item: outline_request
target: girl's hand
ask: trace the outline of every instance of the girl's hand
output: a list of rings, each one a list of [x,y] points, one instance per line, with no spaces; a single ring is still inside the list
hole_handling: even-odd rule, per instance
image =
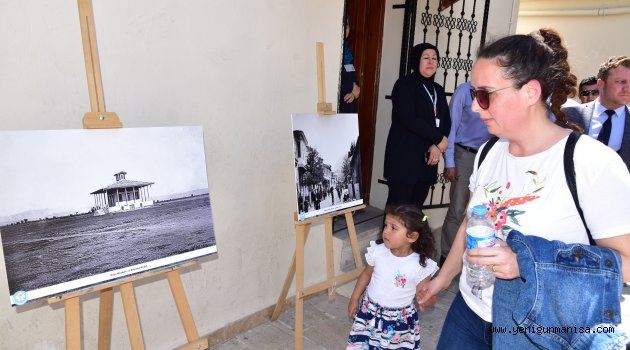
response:
[[[472,264],[481,264],[485,265],[492,270],[495,277],[503,279],[513,279],[521,276],[517,260],[516,255],[504,241],[498,241],[499,246],[483,248],[475,248],[468,251],[467,261]]]
[[[435,165],[437,164],[442,153],[435,145],[431,145],[428,150],[427,160],[427,164],[430,165]]]
[[[422,283],[418,284],[416,291],[416,298],[418,302],[419,306],[422,312],[426,307],[432,306],[436,300],[436,295],[440,292],[446,289],[450,283],[450,281],[443,281],[439,274],[438,276],[431,280],[426,283]]]
[[[424,312],[427,308],[432,307],[436,304],[437,300],[437,296],[436,295],[432,295],[431,297],[421,304],[419,302],[418,307],[418,308],[420,312]]]
[[[420,300],[420,296],[418,296],[422,294],[424,297],[424,292],[428,287],[429,284],[431,280],[430,277],[426,278],[422,281],[416,286],[416,300]],[[418,302],[418,307],[421,312],[424,312],[427,307],[431,307],[434,306],[437,301],[437,297],[434,295],[430,297],[429,298],[429,299],[422,303]]]
[[[349,301],[348,308],[348,317],[352,320],[356,314],[359,306],[359,302],[361,299],[371,279],[375,267],[367,265],[361,273],[358,278],[354,289]]]
[[[348,317],[351,319],[349,320],[353,320],[358,310],[359,301],[353,298],[350,298],[348,306]]]

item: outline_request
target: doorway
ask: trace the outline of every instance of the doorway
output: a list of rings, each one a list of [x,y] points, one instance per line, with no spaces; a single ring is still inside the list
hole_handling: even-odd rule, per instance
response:
[[[356,101],[356,108],[359,115],[359,132],[360,138],[359,142],[361,155],[361,194],[365,204],[369,204],[370,188],[371,183],[376,123],[376,114],[378,102],[379,83],[385,7],[385,1],[379,0],[345,0],[344,18],[348,18],[351,28],[347,41],[354,57],[354,64],[356,72],[356,83],[361,88],[360,96]]]

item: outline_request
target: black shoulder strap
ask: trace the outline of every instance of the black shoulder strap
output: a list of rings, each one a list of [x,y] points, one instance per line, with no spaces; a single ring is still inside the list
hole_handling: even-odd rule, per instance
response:
[[[494,145],[499,139],[498,137],[494,136],[492,136],[487,142],[485,146],[483,148],[480,154],[479,159],[477,166],[477,170],[480,167],[487,154]]]
[[[574,155],[575,146],[580,136],[581,135],[573,131],[569,136],[565,146],[563,164],[564,162],[564,170],[566,181],[578,212],[585,228],[591,245],[596,245],[589,229],[586,223],[582,209],[579,204],[579,201],[577,191],[576,178],[573,155]]]
[[[577,191],[576,178],[573,155],[574,155],[575,146],[580,136],[581,135],[573,131],[569,136],[565,146],[563,162],[564,166],[565,179],[570,191],[576,207],[586,231],[591,245],[596,245],[596,244],[586,223],[582,209],[579,203]],[[477,169],[480,167],[487,154],[494,145],[499,139],[498,137],[494,136],[486,143],[480,154]]]

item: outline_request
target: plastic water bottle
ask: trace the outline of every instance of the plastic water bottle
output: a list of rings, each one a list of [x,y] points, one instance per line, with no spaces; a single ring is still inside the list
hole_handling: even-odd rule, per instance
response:
[[[490,218],[486,217],[488,210],[484,205],[477,205],[473,207],[471,215],[467,223],[466,232],[466,241],[467,243],[466,256],[469,249],[487,247],[491,247],[495,245],[496,239],[494,226]],[[494,284],[495,278],[491,270],[484,265],[473,264],[469,264],[464,257],[464,264],[466,267],[467,275],[466,279],[467,283],[472,289],[473,294],[476,295],[481,290],[489,287]]]

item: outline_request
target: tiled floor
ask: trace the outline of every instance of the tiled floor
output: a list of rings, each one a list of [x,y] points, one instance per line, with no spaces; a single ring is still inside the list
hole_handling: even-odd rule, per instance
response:
[[[339,288],[334,301],[329,302],[326,293],[318,295],[306,301],[304,305],[304,350],[320,349],[332,350],[344,349],[351,323],[347,316],[348,295],[352,292],[354,281]],[[255,328],[240,334],[228,341],[210,348],[214,350],[255,349],[260,350],[289,350],[294,348],[293,333],[294,309],[287,309],[276,322],[269,321]],[[456,278],[449,288],[438,296],[438,300],[435,306],[426,310],[421,316],[420,322],[422,341],[422,349],[431,350],[436,348],[437,343],[446,314],[458,290],[458,278]],[[630,316],[630,287],[626,286],[623,291],[622,314],[625,322]]]
[[[323,349],[329,350],[344,349],[350,328],[352,323],[347,316],[348,297],[351,295],[355,281],[351,282],[338,288],[335,300],[329,303],[326,293],[320,294],[304,302],[304,350]],[[294,349],[294,309],[290,308],[284,312],[276,322],[269,321],[259,326],[240,334],[226,342],[215,346],[210,349],[215,350],[252,349],[261,350]],[[458,290],[459,275],[454,280],[447,290],[438,295],[437,305],[420,314],[420,321],[422,349],[427,350],[432,350],[436,348],[446,314]],[[630,324],[630,286],[623,289],[622,316],[625,324]],[[440,229],[435,229],[435,242],[440,242]],[[371,226],[368,222],[359,225],[367,226],[364,231],[369,231]],[[337,232],[336,236],[344,234]],[[379,218],[376,225],[380,225]]]
[[[339,288],[334,301],[329,302],[326,293],[320,294],[304,302],[304,349],[344,349],[349,331],[352,323],[347,316],[348,296],[351,292],[355,281]],[[294,345],[293,337],[294,309],[288,309],[274,322],[269,321],[255,328],[240,334],[228,341],[210,348],[211,350],[253,349],[262,350],[293,349]],[[445,316],[457,290],[456,280],[447,290],[439,295],[435,306],[422,313],[420,321],[423,349],[435,349]]]

